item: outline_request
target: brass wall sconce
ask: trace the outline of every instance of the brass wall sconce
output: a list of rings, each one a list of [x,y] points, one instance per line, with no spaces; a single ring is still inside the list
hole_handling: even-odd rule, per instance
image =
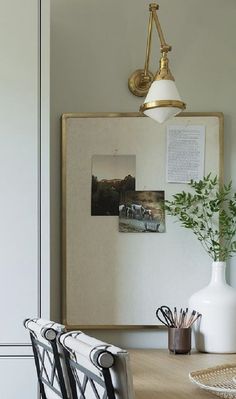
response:
[[[159,7],[156,3],[150,3],[149,8],[150,14],[148,28],[148,33],[145,64],[144,69],[137,69],[130,77],[128,83],[129,89],[134,95],[142,97],[146,95],[145,102],[140,106],[140,111],[151,118],[161,123],[176,115],[186,108],[185,104],[181,99],[175,84],[173,75],[171,74],[168,63],[169,63],[167,56],[168,52],[171,51],[171,46],[166,43],[157,14]],[[160,41],[160,51],[161,53],[160,66],[155,76],[149,71],[149,65],[151,46],[153,20],[155,23]]]

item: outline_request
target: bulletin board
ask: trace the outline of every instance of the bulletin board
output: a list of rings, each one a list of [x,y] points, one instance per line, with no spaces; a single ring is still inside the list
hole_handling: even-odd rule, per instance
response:
[[[207,282],[211,262],[191,232],[184,229],[171,217],[165,217],[165,231],[160,234],[146,233],[121,233],[118,228],[118,216],[91,216],[91,188],[92,160],[94,156],[103,155],[119,156],[132,155],[136,158],[135,182],[135,190],[162,190],[165,194],[165,199],[170,199],[174,193],[188,189],[187,183],[167,182],[166,168],[167,158],[167,131],[170,126],[186,127],[191,126],[204,127],[205,134],[204,143],[204,175],[211,173],[223,179],[223,113],[183,113],[161,125],[151,119],[136,113],[97,113],[81,114],[63,114],[62,119],[62,244],[63,266],[62,280],[63,284],[62,303],[63,323],[69,328],[94,329],[145,328],[160,327],[155,316],[156,307],[165,304],[172,306],[185,306],[189,296]]]

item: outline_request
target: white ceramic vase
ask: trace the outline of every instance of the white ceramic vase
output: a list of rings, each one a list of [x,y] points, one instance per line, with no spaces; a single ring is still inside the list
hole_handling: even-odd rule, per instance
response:
[[[212,274],[210,283],[207,286],[191,296],[189,302],[189,308],[194,309],[201,313],[202,317],[195,323],[194,330],[196,349],[202,352],[217,353],[236,353],[236,291],[226,283],[225,276],[226,262],[212,262]]]

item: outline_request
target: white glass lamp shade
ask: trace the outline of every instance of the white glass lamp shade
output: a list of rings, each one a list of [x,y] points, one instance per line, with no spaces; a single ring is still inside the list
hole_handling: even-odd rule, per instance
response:
[[[174,81],[172,80],[162,79],[164,80],[157,80],[153,82],[150,88],[143,104],[140,109],[144,114],[160,123],[162,123],[181,112],[181,111],[185,109],[185,105],[182,101],[179,94]]]

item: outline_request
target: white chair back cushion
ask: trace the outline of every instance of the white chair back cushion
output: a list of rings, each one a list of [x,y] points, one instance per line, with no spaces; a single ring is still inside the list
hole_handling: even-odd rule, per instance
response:
[[[32,332],[37,339],[39,341],[47,345],[48,345],[48,341],[43,337],[43,331],[48,328],[52,328],[56,333],[61,333],[66,331],[65,326],[51,321],[40,318],[35,318],[33,319],[29,319],[24,322],[25,327]]]
[[[83,333],[79,331],[76,331],[68,333],[62,335],[60,340],[67,350],[75,354],[77,358],[77,362],[95,374],[101,376],[100,372],[93,362],[93,357],[97,350],[105,349],[114,355],[114,365],[110,368],[111,378],[115,393],[116,399],[134,399],[135,397],[133,387],[133,382],[130,364],[129,355],[127,351],[99,340]]]
[[[58,333],[66,332],[65,326],[51,321],[39,318],[29,319],[24,322],[25,326],[33,335],[38,341],[47,347],[51,349],[50,343],[44,337],[44,331],[49,328],[55,331],[56,335]],[[52,370],[52,362],[54,362],[54,357],[52,353],[48,353],[48,355],[42,356],[40,357],[44,359],[44,365],[45,369],[42,369],[42,377],[47,379],[47,376],[51,376]],[[57,399],[60,397],[53,390],[53,389],[48,386],[44,383],[45,392],[47,399]],[[62,358],[61,362],[62,372],[63,370],[64,381],[66,385],[67,392],[69,393],[70,391],[69,383],[65,364]],[[56,378],[54,378],[53,386],[60,392],[60,388],[58,382]],[[57,345],[58,352],[62,357],[62,350],[61,345]],[[43,348],[37,347],[41,354],[43,353]]]

